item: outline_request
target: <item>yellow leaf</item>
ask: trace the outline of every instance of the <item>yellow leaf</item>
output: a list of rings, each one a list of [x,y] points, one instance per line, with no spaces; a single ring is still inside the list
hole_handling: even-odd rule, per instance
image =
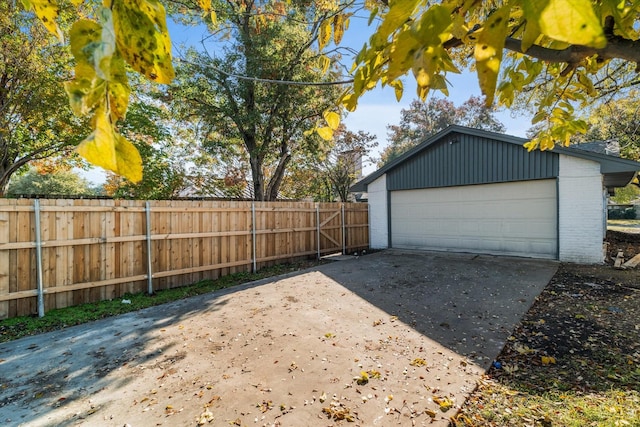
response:
[[[114,172],[119,175],[123,176],[133,182],[139,182],[142,178],[142,160],[139,153],[133,144],[121,135],[116,132],[111,123],[109,116],[109,112],[101,108],[96,112],[95,121],[95,131],[81,143],[77,148],[78,153],[89,162],[93,164]]]
[[[401,80],[395,80],[389,84],[394,88],[396,100],[400,101],[403,95],[403,84]]]
[[[166,16],[164,6],[157,0],[119,0],[113,4],[113,17],[117,46],[127,63],[131,65],[135,70],[144,75],[149,79],[158,83],[167,84],[174,79],[174,71],[171,56],[171,43],[166,24]]]
[[[554,357],[548,356],[541,356],[541,361],[543,365],[555,364],[556,363],[556,359]]]
[[[414,54],[418,49],[420,44],[411,31],[407,30],[399,33],[397,37],[390,47],[388,58],[389,64],[387,74],[389,80],[394,80],[407,72],[407,69],[411,67],[414,62]]]
[[[522,37],[521,46],[522,51],[525,52],[536,42],[541,35],[540,29],[536,20],[528,20],[525,25],[524,33]]]
[[[340,101],[340,102],[345,108],[346,110],[352,112],[356,110],[358,98],[354,94],[350,93],[343,95]]]
[[[64,43],[64,36],[56,21],[60,13],[60,9],[56,0],[22,0],[23,5],[26,10],[32,10],[48,31],[59,39],[60,43]]]
[[[321,55],[319,58],[321,68],[321,72],[324,74],[328,71],[331,64],[331,62],[329,58],[325,55]]]
[[[324,112],[323,116],[330,129],[335,130],[337,129],[340,123],[340,115],[335,112],[329,111],[325,111],[327,112]]]
[[[369,381],[369,376],[367,372],[361,370],[360,377],[355,377],[356,383],[359,385],[364,385],[368,383]]]
[[[415,9],[420,0],[396,0],[389,2],[389,8],[382,23],[376,32],[377,35],[382,39],[386,39],[391,33],[405,24]]]
[[[454,404],[452,400],[447,397],[442,397],[434,396],[433,399],[434,403],[438,404],[442,412],[447,412]]]
[[[210,14],[211,20],[213,25],[215,26],[217,23],[217,15],[215,11],[213,9]]]
[[[594,11],[591,0],[540,0],[536,1],[523,1],[522,6],[527,19],[536,21],[541,32],[551,38],[558,41],[597,48],[604,48],[607,42],[600,22]]]
[[[108,84],[108,92],[111,115],[113,121],[124,120],[127,112],[130,92],[130,88],[128,84],[125,65],[123,58],[119,54],[115,54],[111,61],[111,79]]]
[[[334,15],[333,24],[333,34],[334,44],[337,45],[341,42],[345,29],[345,24],[344,15],[340,14]]]
[[[478,36],[474,51],[479,82],[482,91],[486,98],[486,104],[490,106],[493,102],[505,41],[507,35],[510,6],[506,5],[495,11],[488,19]]]
[[[323,139],[327,141],[331,140],[333,137],[333,131],[331,128],[327,127],[321,127],[323,128],[319,128],[316,130],[319,136]]]
[[[418,367],[425,366],[427,364],[425,360],[421,358],[416,358],[409,363],[411,364],[409,365]]]
[[[332,28],[331,25],[331,21],[325,19],[320,26],[318,36],[318,40],[319,50],[322,51],[326,46],[329,42],[331,35]]]
[[[211,0],[198,0],[198,2],[203,11],[208,12],[211,10]]]

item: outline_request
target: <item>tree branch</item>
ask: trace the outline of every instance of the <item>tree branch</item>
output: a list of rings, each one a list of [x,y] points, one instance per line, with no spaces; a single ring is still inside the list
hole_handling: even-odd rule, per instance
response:
[[[563,49],[555,49],[547,48],[537,45],[531,46],[526,52],[521,49],[521,40],[510,37],[506,38],[505,43],[505,49],[524,54],[531,57],[545,61],[555,63],[562,63],[575,64],[590,56],[597,55],[604,60],[613,59],[620,59],[636,63],[640,63],[640,41],[626,39],[622,37],[613,35],[607,35],[608,42],[605,48],[599,49],[578,45],[573,45]],[[443,43],[443,47],[447,50],[458,47],[464,44],[463,40],[456,38],[452,38]]]

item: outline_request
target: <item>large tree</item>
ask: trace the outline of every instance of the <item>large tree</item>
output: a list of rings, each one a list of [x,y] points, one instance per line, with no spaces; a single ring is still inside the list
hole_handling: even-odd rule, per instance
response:
[[[36,168],[30,168],[27,172],[12,179],[7,192],[9,196],[31,196],[35,195],[42,196],[89,196],[96,195],[96,190],[90,186],[89,182],[67,168],[58,169],[54,171],[39,170]]]
[[[589,128],[586,134],[582,140],[586,141],[601,140],[617,140],[620,146],[620,153],[621,157],[639,161],[640,159],[640,94],[636,91],[631,91],[629,96],[618,100],[604,103],[590,110],[588,117],[586,118]]]
[[[226,17],[224,23],[212,28],[212,38],[218,48],[215,54],[190,50],[177,69],[177,79],[170,91],[170,97],[174,103],[174,111],[179,112],[184,119],[198,121],[204,146],[212,150],[236,150],[249,164],[255,200],[276,200],[288,164],[298,156],[321,151],[324,142],[317,134],[308,132],[336,102],[340,95],[339,88],[333,85],[318,85],[298,84],[294,82],[328,82],[336,78],[336,73],[331,71],[333,59],[317,51],[318,38],[326,38],[326,30],[322,24],[331,17],[340,16],[341,10],[326,9],[305,1],[295,1],[287,3],[259,0],[245,1],[222,2],[217,15]],[[339,119],[335,113],[330,113],[329,123]]]
[[[430,97],[427,102],[416,100],[412,101],[409,107],[401,110],[400,124],[387,126],[389,143],[382,152],[378,165],[381,166],[396,158],[406,151],[420,143],[424,139],[454,124],[497,132],[505,132],[505,127],[494,115],[493,111],[485,106],[480,97],[471,97],[457,108],[454,103],[446,99]]]
[[[78,134],[85,124],[73,117],[69,109],[64,107],[66,103],[66,95],[61,82],[68,74],[67,68],[71,59],[65,50],[51,44],[51,36],[36,22],[26,16],[24,12],[15,7],[14,2],[0,2],[0,196],[4,195],[12,175],[28,163],[53,157],[64,158],[79,142]]]

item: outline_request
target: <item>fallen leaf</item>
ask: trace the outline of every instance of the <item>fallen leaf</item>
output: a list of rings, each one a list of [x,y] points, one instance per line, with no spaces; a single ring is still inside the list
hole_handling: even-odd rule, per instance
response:
[[[555,364],[556,363],[556,359],[554,357],[548,356],[541,356],[541,361],[543,365]]]
[[[355,377],[356,383],[359,385],[363,385],[367,384],[369,380],[369,376],[367,372],[363,371],[361,371],[361,373],[359,377]]]
[[[410,363],[411,366],[425,366],[427,363],[424,359],[420,358],[414,358]]]

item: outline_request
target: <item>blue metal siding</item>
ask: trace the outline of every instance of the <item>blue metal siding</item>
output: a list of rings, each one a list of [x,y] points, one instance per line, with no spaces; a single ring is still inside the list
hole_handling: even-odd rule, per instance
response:
[[[519,145],[468,134],[451,133],[410,158],[387,173],[387,188],[392,191],[397,190],[454,186],[554,178],[558,176],[559,162],[557,153],[536,150],[531,152]]]

